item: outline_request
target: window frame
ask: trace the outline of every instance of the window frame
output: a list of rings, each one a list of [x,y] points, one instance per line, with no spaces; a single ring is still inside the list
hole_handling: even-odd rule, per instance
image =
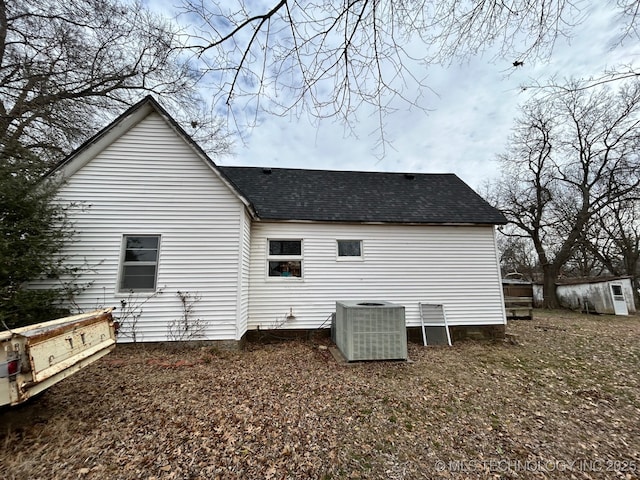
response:
[[[364,241],[361,239],[346,238],[342,239],[336,239],[336,260],[340,262],[360,262],[364,261]],[[360,246],[360,256],[344,255],[340,256],[340,242],[359,242]]]
[[[266,278],[271,281],[302,281],[304,277],[304,242],[302,238],[286,238],[276,237],[274,238],[267,238],[266,247],[266,260],[265,264],[266,272]],[[270,262],[299,262],[300,266],[300,276],[290,275],[291,276],[277,275],[270,275],[271,270],[270,267]],[[271,254],[271,242],[300,242],[300,255],[284,254],[283,255]]]
[[[116,294],[128,294],[132,292],[137,293],[153,293],[157,292],[158,284],[158,276],[159,264],[162,236],[161,234],[122,234],[121,247]],[[155,261],[126,261],[127,245],[127,240],[133,237],[157,238],[156,256]],[[134,265],[139,266],[154,266],[153,288],[127,288],[123,286],[126,278],[125,273],[125,267]]]
[[[622,284],[611,284],[611,291],[613,296],[624,297],[624,292]],[[620,292],[618,293],[615,292]]]

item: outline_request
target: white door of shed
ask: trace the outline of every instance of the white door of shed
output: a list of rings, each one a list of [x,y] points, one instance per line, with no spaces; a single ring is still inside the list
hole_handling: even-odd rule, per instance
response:
[[[626,301],[623,290],[622,285],[618,284],[610,284],[610,288],[614,307],[614,311],[615,315],[628,315],[628,310]]]

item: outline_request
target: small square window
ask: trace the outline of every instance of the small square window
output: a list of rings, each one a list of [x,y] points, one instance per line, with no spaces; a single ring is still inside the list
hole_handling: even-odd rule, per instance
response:
[[[337,240],[338,250],[338,258],[362,258],[362,240]]]
[[[123,239],[123,247],[124,251],[122,256],[119,291],[155,291],[156,284],[160,236],[156,235],[125,235]]]

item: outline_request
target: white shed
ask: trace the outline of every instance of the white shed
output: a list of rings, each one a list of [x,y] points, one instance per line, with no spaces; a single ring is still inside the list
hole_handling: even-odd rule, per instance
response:
[[[631,277],[597,277],[591,278],[562,279],[556,283],[557,294],[561,305],[566,308],[591,313],[625,315],[636,313]],[[534,299],[538,305],[543,303],[542,285],[534,284]]]
[[[631,281],[630,277],[619,277],[615,278],[602,278],[566,280],[557,283],[557,294],[562,305],[572,309],[580,309],[584,311],[605,314],[627,315],[636,311]]]
[[[123,340],[152,341],[195,339],[237,342],[254,329],[312,329],[328,327],[337,300],[384,300],[405,306],[407,326],[420,326],[419,303],[446,304],[448,323],[454,328],[497,327],[503,331],[506,323],[495,238],[495,225],[506,223],[503,216],[452,174],[413,174],[217,166],[150,96],[134,106],[61,163],[50,175],[62,182],[58,200],[79,204],[72,214],[77,235],[65,252],[73,263],[91,265],[81,279],[89,285],[76,300],[76,307],[85,311],[100,305],[123,307]],[[188,336],[179,331],[188,308],[187,320],[195,323]]]

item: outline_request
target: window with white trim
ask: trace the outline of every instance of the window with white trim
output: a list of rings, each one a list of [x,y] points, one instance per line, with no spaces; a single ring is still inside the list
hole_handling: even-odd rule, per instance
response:
[[[337,240],[337,255],[339,260],[362,260],[362,240]]]
[[[160,235],[123,235],[123,251],[121,259],[121,265],[119,287],[120,292],[132,292],[155,291],[156,287],[159,248],[160,244]]]
[[[267,260],[269,277],[277,277],[302,278],[302,240],[275,239],[273,240],[268,240],[268,251]]]

